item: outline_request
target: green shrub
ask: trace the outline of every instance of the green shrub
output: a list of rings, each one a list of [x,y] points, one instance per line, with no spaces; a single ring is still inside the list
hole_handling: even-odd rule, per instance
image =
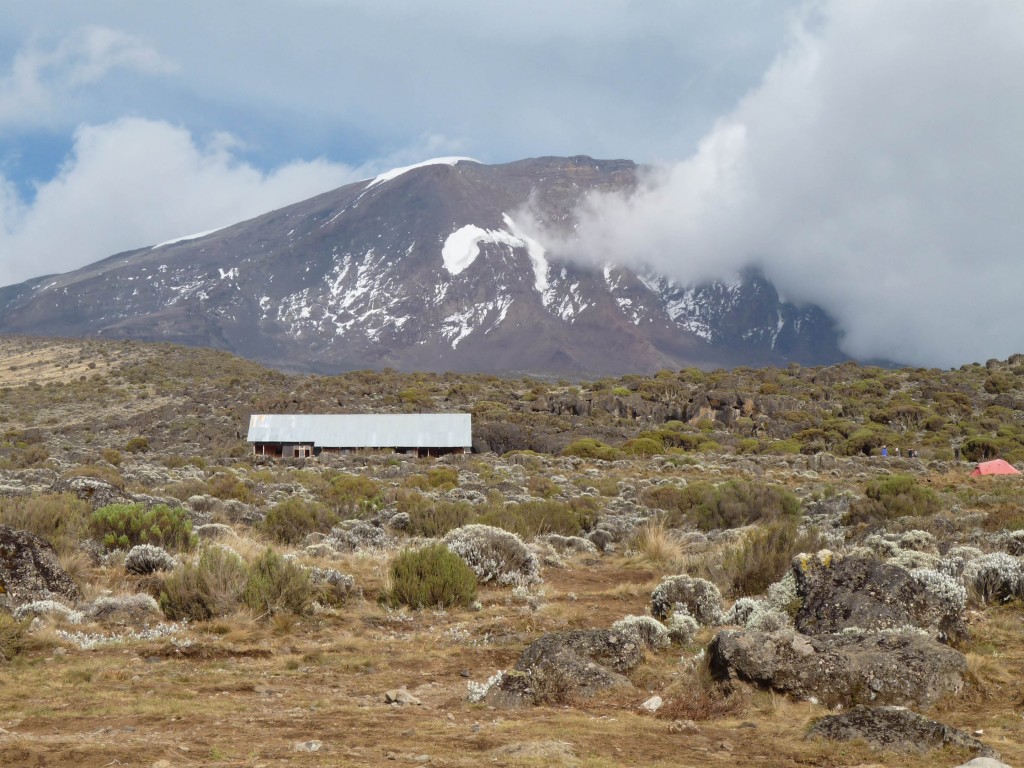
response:
[[[418,474],[410,476],[405,482],[405,486],[409,488],[417,488],[423,490],[434,490],[445,491],[450,490],[458,486],[458,471],[452,467],[438,467],[430,470],[426,475]]]
[[[89,523],[92,534],[101,539],[106,549],[129,548],[138,544],[147,543],[167,548],[187,549],[195,545],[197,538],[192,531],[192,525],[185,510],[158,504],[148,508],[143,504],[121,504],[106,505],[92,513]]]
[[[130,453],[142,453],[147,452],[150,448],[148,438],[142,436],[138,436],[128,440],[125,446],[125,450]]]
[[[623,452],[629,455],[637,457],[648,457],[665,452],[665,445],[659,440],[649,437],[639,437],[625,442],[622,447]]]
[[[530,539],[539,535],[553,533],[568,536],[575,536],[593,527],[596,521],[598,502],[592,497],[577,497],[566,503],[552,500],[534,501],[490,509],[480,515],[476,522],[496,527],[516,534],[525,539]]]
[[[710,530],[740,527],[759,521],[769,521],[797,517],[800,507],[798,499],[787,489],[769,484],[739,480],[732,480],[717,486],[704,482],[692,483],[684,488],[668,485],[647,489],[641,498],[646,505],[666,511],[668,515],[667,522],[676,526],[686,520],[706,531]]]
[[[253,495],[251,490],[244,481],[232,472],[227,471],[216,473],[206,481],[207,493],[220,499],[227,500],[232,499],[248,503],[253,502]]]
[[[614,448],[598,440],[590,438],[584,438],[571,443],[563,449],[562,455],[567,456],[575,456],[583,458],[590,458],[611,461],[617,459],[619,455],[618,451]]]
[[[404,551],[395,558],[390,569],[390,588],[382,598],[384,602],[393,607],[403,605],[418,609],[431,607],[444,608],[470,605],[476,597],[477,581],[475,574],[462,558],[452,552],[443,543],[435,543],[419,549]]]
[[[60,555],[76,550],[82,539],[88,536],[91,509],[88,503],[69,493],[23,497],[10,497],[0,498],[0,523],[21,530],[28,531],[48,541]]]
[[[293,497],[271,508],[259,526],[262,531],[275,541],[284,544],[298,544],[310,533],[318,531],[327,533],[339,520],[338,514],[315,502],[310,502],[298,497]]]
[[[398,511],[408,513],[410,520],[408,533],[428,538],[437,538],[474,520],[477,513],[473,505],[464,501],[453,502],[445,501],[433,501],[417,493],[410,493],[399,497],[397,504]]]
[[[345,473],[338,473],[332,475],[320,484],[317,490],[324,504],[344,518],[348,518],[367,515],[379,508],[383,502],[381,487],[375,480],[364,476]]]
[[[123,459],[122,454],[118,450],[110,448],[106,448],[101,451],[101,455],[104,461],[106,461],[116,467],[121,465]]]
[[[245,604],[252,610],[261,616],[273,615],[279,613],[307,614],[312,606],[313,592],[308,573],[301,565],[285,558],[268,548],[249,567],[247,580],[242,597]]]
[[[961,451],[961,454],[965,460],[973,462],[985,461],[996,458],[1000,455],[1000,449],[997,441],[993,438],[985,436],[973,436],[964,441]]]
[[[920,485],[914,477],[907,475],[893,475],[870,481],[867,485],[865,491],[866,498],[854,502],[844,517],[844,524],[871,523],[884,521],[906,516],[916,516],[931,515],[940,510],[941,506],[938,496],[930,487]]]
[[[246,565],[240,556],[220,546],[208,546],[201,554],[197,562],[187,562],[166,577],[159,599],[160,606],[167,617],[173,620],[187,620],[202,621],[231,613],[239,607],[248,576]]]
[[[542,475],[531,475],[527,481],[527,488],[531,495],[547,499],[552,497],[561,493],[562,489],[559,485],[555,483],[549,478]]]
[[[87,477],[100,480],[122,491],[125,485],[124,480],[120,473],[116,468],[109,466],[93,464],[87,464],[78,466],[64,472],[63,477]]]

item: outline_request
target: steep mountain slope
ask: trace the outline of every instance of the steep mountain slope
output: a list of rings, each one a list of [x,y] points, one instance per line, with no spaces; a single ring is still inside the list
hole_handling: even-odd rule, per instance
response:
[[[327,372],[370,367],[433,370],[525,371],[578,374],[651,371],[667,367],[783,363],[829,363],[842,359],[832,321],[817,307],[797,307],[781,300],[772,285],[755,273],[742,274],[729,284],[681,285],[664,277],[610,265],[599,269],[556,260],[524,232],[525,216],[538,215],[554,226],[571,227],[573,206],[590,190],[630,190],[636,183],[637,167],[631,161],[578,158],[540,158],[491,166],[452,157],[386,173],[216,232],[120,254],[71,273],[0,289],[0,332],[161,340],[221,348],[280,367]]]

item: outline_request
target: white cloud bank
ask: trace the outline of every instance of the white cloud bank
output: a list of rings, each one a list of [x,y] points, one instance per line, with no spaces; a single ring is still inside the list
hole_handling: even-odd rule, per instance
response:
[[[73,151],[58,176],[38,186],[32,202],[23,201],[11,183],[0,176],[0,285],[12,284],[40,274],[69,271],[119,252],[206,230],[224,227],[367,176],[355,169],[321,160],[294,162],[265,173],[237,159],[234,139],[222,133],[200,143],[186,130],[161,121],[125,118],[104,125],[81,127],[75,134]]]
[[[819,303],[837,319],[845,333],[844,350],[852,356],[885,358],[913,364],[949,366],[1024,351],[1024,4],[999,0],[838,0],[812,5],[795,26],[788,47],[753,91],[703,139],[694,157],[656,172],[633,198],[594,197],[582,211],[577,241],[549,246],[600,262],[645,263],[685,280],[728,276],[746,264],[758,265],[788,299]]]
[[[66,106],[62,101],[81,88],[96,84],[116,70],[130,71],[149,75],[174,73],[178,70],[177,65],[137,36],[100,25],[88,25],[69,34],[49,48],[33,43],[17,53],[7,76],[0,77],[0,126],[39,123],[51,119]]]

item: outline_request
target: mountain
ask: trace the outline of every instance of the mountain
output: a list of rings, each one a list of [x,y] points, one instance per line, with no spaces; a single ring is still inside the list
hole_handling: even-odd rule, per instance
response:
[[[280,368],[328,373],[363,368],[588,374],[651,372],[663,368],[780,364],[823,364],[843,360],[834,323],[819,307],[788,304],[762,276],[752,270],[727,283],[682,284],[664,276],[613,265],[597,268],[556,260],[525,232],[528,215],[568,231],[576,204],[591,190],[630,190],[636,186],[638,167],[631,161],[549,157],[493,166],[451,157],[395,170],[220,230],[116,255],[78,270],[0,289],[0,333],[163,340],[224,349]]]

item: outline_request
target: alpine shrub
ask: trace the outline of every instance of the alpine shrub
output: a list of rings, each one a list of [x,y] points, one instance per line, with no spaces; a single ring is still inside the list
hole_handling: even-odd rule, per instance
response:
[[[187,549],[195,545],[197,538],[192,531],[192,525],[185,511],[180,508],[172,508],[160,503],[149,508],[142,504],[129,504],[119,503],[102,507],[93,512],[90,518],[90,529],[95,536],[101,539],[107,549],[127,549],[138,544],[150,543],[165,547]]]
[[[173,557],[160,547],[148,544],[141,544],[133,547],[126,556],[124,564],[126,572],[141,575],[151,574],[158,571],[168,571],[173,570],[177,563]]]
[[[249,608],[261,615],[273,615],[279,613],[288,613],[307,614],[312,606],[313,592],[311,588],[309,573],[297,563],[287,559],[270,549],[267,550],[249,565],[248,576],[242,598]]]
[[[399,554],[391,564],[390,573],[390,588],[383,597],[384,602],[393,607],[403,605],[416,609],[435,607],[444,608],[469,605],[475,600],[477,585],[476,575],[463,559],[451,551],[443,543],[435,543],[419,549],[407,550]]]
[[[228,614],[238,609],[248,576],[246,564],[238,554],[226,548],[214,545],[204,548],[197,561],[184,563],[165,580],[159,599],[160,608],[169,619],[205,620]]]
[[[272,507],[260,525],[260,529],[272,539],[283,544],[297,544],[312,532],[328,532],[339,521],[338,514],[318,503],[310,502],[298,497],[293,497]]]
[[[882,522],[905,516],[917,516],[930,515],[939,511],[941,506],[938,496],[931,488],[919,484],[914,477],[907,475],[894,475],[870,481],[867,485],[864,498],[853,503],[843,519],[844,524],[871,523]]]
[[[703,625],[716,625],[722,623],[723,617],[721,593],[715,585],[705,579],[682,575],[678,575],[665,578],[653,591],[651,597],[651,614],[662,621],[673,612],[676,603],[683,603],[687,612]]]

